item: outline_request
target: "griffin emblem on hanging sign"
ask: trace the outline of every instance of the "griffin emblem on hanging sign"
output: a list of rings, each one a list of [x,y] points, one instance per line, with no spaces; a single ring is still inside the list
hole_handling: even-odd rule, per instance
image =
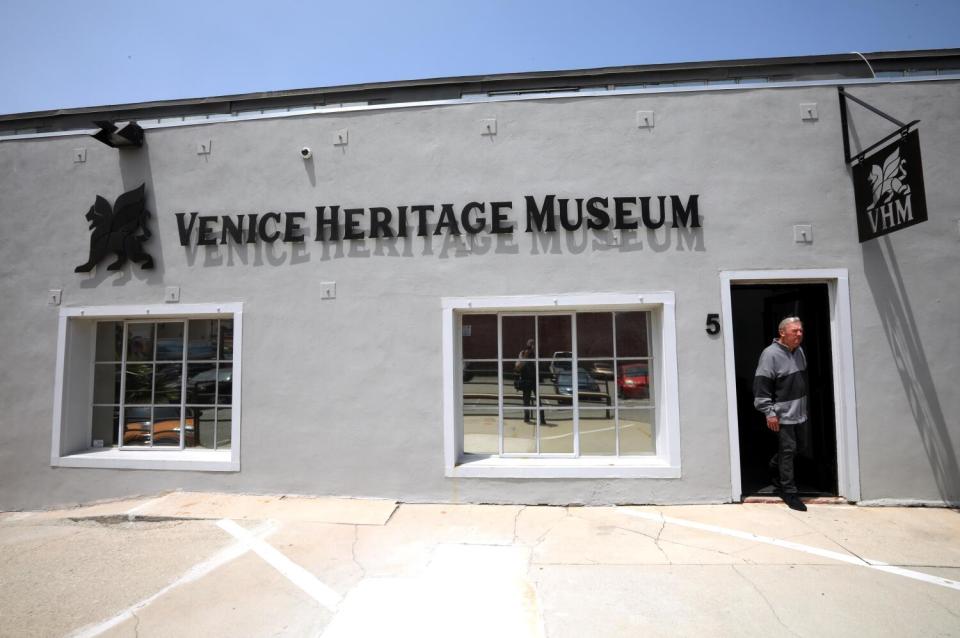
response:
[[[868,209],[873,209],[886,203],[897,197],[904,197],[910,194],[910,189],[907,183],[906,161],[901,159],[899,146],[883,161],[872,165],[868,178],[872,190],[873,200]]]
[[[918,132],[914,130],[903,135],[881,148],[870,157],[854,165],[852,169],[857,213],[859,239],[861,243],[926,221],[927,215]]]

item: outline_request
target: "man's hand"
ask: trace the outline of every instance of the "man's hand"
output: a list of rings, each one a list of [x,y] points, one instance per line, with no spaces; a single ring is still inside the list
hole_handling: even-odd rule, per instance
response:
[[[778,432],[780,428],[779,425],[779,419],[777,415],[766,416],[766,422],[767,426],[770,430],[774,432]]]

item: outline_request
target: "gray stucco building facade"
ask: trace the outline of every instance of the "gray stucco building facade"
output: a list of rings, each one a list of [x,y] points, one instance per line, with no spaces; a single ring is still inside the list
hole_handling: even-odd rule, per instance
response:
[[[788,313],[804,319],[813,398],[814,449],[800,467],[801,490],[866,503],[960,504],[960,396],[954,391],[960,371],[960,188],[960,51],[950,50],[841,56],[708,63],[408,82],[0,116],[0,403],[0,508],[17,509],[182,489],[388,497],[404,501],[523,503],[688,503],[736,501],[767,489],[764,465],[772,441],[747,400],[756,357]],[[918,133],[923,172],[886,146],[861,153],[899,127],[856,102],[846,101],[851,165],[845,158],[840,88]],[[874,175],[863,223],[894,232],[859,242],[854,166]],[[95,122],[136,123],[144,140],[97,141]],[[929,219],[918,221],[918,192]]]

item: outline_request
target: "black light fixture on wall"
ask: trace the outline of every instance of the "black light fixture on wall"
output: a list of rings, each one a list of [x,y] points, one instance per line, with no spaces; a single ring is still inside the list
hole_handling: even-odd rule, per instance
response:
[[[144,136],[144,130],[135,122],[131,121],[121,128],[109,121],[97,121],[93,123],[101,129],[91,136],[99,141],[114,148],[142,147]]]

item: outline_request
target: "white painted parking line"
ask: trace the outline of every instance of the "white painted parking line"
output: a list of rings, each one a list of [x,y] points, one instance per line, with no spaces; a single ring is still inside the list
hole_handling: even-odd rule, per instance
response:
[[[364,578],[348,593],[335,616],[322,634],[323,638],[347,638],[413,635],[419,638],[523,638],[543,638],[545,634],[536,590],[527,575],[531,551],[528,547],[455,544],[441,544],[434,548],[429,565],[424,571],[403,576]]]
[[[854,565],[897,575],[960,591],[960,582],[890,565],[881,561],[867,559],[776,538],[758,535],[751,533],[662,515],[619,508],[620,512],[630,516],[659,523],[666,523],[733,537],[799,551]]]
[[[209,559],[193,566],[178,579],[149,597],[138,602],[119,614],[105,621],[84,627],[70,634],[71,638],[92,638],[133,617],[134,613],[143,608],[170,591],[184,585],[197,580],[223,565],[237,558],[252,549],[250,541],[245,540],[231,545],[215,554]],[[245,533],[256,540],[273,532],[278,528],[274,521],[267,521],[251,531]]]
[[[169,493],[162,496],[148,499],[141,503],[127,510],[125,514],[129,516],[135,515],[148,507],[153,505],[169,496]]]
[[[28,511],[24,512],[16,512],[6,517],[5,521],[9,522],[20,521],[33,516],[34,512]]]
[[[305,569],[292,561],[280,552],[261,539],[255,536],[231,520],[224,519],[217,522],[220,527],[248,546],[269,564],[328,610],[335,611],[341,600],[341,596]]]

